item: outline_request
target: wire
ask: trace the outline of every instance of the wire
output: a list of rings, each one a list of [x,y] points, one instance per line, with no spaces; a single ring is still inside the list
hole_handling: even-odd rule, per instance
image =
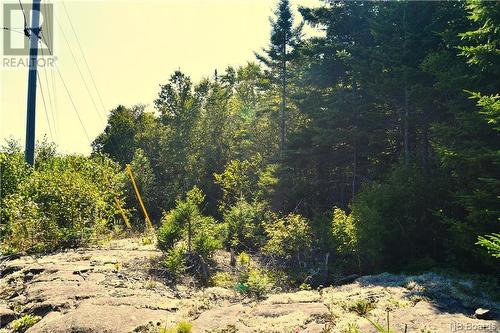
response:
[[[47,21],[47,26],[53,27],[52,23],[54,22],[49,20],[52,18],[52,17],[48,15],[48,11],[47,6],[42,4],[41,6],[42,12],[43,10],[44,19],[48,20]],[[53,44],[53,32],[52,34],[47,37],[52,37],[52,38],[48,40],[48,43],[49,41],[52,46]],[[44,38],[47,48],[49,48],[49,46],[47,42]],[[41,28],[41,32],[43,35],[43,32]],[[52,52],[51,55],[53,55]]]
[[[42,84],[40,79],[39,72],[37,72],[37,79],[39,84],[40,90],[42,97],[43,104],[46,118],[48,124],[50,136],[51,140],[54,141],[53,136],[53,134],[49,118],[44,95],[43,90]]]
[[[60,24],[58,20],[58,25],[62,33],[64,39],[76,66],[84,85],[87,92],[88,93],[97,114],[101,122],[105,122],[104,121],[99,111],[96,103],[91,93],[87,83],[84,77],[77,60],[70,45],[65,33]]]
[[[92,72],[88,63],[84,52],[78,37],[75,30],[68,12],[64,1],[62,1],[63,8],[70,24],[71,29],[74,35],[77,42],[77,44],[82,55],[88,72],[89,72],[91,80],[96,91],[102,108],[105,114],[106,114],[106,109],[104,105],[103,100],[95,82]]]
[[[46,84],[48,97],[49,103],[54,129],[54,134],[57,141],[58,138],[58,133],[55,119],[54,110],[51,91],[48,79],[46,64],[44,67],[43,65],[45,82]],[[42,55],[42,57],[45,57],[44,51],[42,46],[42,48],[40,48]]]
[[[18,30],[22,30],[21,29],[17,29],[5,27],[2,27],[2,30],[12,31],[13,32],[21,34],[24,36],[25,36],[25,33],[20,31],[16,31]]]
[[[92,83],[97,95],[105,117],[107,113],[106,108],[104,105],[102,97],[96,83],[90,67],[86,58],[85,53],[79,39],[64,1],[62,1],[63,7],[68,21],[78,46],[78,48],[83,59],[88,73],[91,79]],[[58,25],[61,31],[79,72],[80,76],[91,99],[94,106],[95,110],[104,126],[108,125],[107,124],[106,120],[102,118],[101,113],[100,113],[91,93],[84,78],[83,74],[81,71],[75,56],[70,46],[63,29],[62,28],[60,23],[58,21]],[[124,155],[123,148],[119,149],[114,141],[115,140],[110,140],[111,149],[116,156]]]
[[[28,38],[30,35],[30,30],[28,28],[27,24],[27,20],[24,8],[22,4],[21,0],[19,0],[19,4],[23,14],[24,24],[24,33]]]
[[[74,110],[77,115],[79,121],[86,136],[88,141],[91,142],[90,137],[88,134],[88,133],[76,106],[67,86],[63,78],[58,66],[56,64],[57,73],[58,73],[62,83],[69,98]]]

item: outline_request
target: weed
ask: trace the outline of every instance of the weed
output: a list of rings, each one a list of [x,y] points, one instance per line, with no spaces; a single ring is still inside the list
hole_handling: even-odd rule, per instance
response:
[[[14,321],[12,324],[12,332],[17,333],[22,333],[24,332],[37,323],[41,320],[40,316],[33,315],[31,314],[27,314]]]
[[[362,299],[353,302],[348,306],[348,310],[356,313],[360,316],[365,316],[367,315],[369,311],[373,310],[375,307],[374,303],[368,300],[364,300]]]
[[[230,288],[235,285],[235,280],[233,276],[230,273],[226,272],[215,272],[210,279],[210,284],[213,286],[226,288]]]
[[[306,283],[302,283],[299,287],[300,290],[311,290],[312,288],[310,284]]]
[[[357,324],[353,323],[349,323],[348,326],[343,329],[342,329],[341,333],[362,333],[358,327]]]
[[[176,327],[176,332],[179,333],[190,333],[192,330],[192,324],[188,322],[184,321],[180,322],[179,322]]]

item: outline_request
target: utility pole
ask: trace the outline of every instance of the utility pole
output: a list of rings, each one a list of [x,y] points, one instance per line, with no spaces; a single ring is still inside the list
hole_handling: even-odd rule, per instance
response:
[[[34,166],[35,152],[35,131],[36,109],[37,60],[38,52],[38,45],[40,29],[39,22],[40,24],[40,4],[41,0],[33,0],[33,4],[31,10],[31,27],[29,37],[29,64],[28,85],[27,108],[26,138],[25,149],[25,160],[29,165]]]

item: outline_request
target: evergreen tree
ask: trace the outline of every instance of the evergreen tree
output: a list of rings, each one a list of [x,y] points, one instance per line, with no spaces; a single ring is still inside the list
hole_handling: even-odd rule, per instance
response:
[[[287,77],[287,64],[290,60],[294,49],[300,40],[302,24],[295,28],[293,26],[293,16],[290,7],[289,0],[279,0],[277,8],[275,12],[275,18],[270,18],[270,22],[272,28],[269,47],[263,50],[265,55],[256,54],[257,58],[271,70],[272,76],[276,79],[279,77],[281,91],[280,98],[281,100],[280,105],[280,155],[282,158],[285,147],[286,129],[286,119]]]

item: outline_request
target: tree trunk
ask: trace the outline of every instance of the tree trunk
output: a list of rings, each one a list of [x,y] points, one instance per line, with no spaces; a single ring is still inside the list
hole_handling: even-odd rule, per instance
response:
[[[421,137],[422,143],[422,165],[424,176],[428,179],[430,171],[429,170],[429,140],[428,135],[429,127],[427,117],[424,110],[423,120],[422,131],[422,139]]]
[[[409,134],[409,99],[407,70],[405,68],[404,75],[404,135],[404,163],[406,167],[409,165],[410,159]],[[406,51],[407,45],[407,31],[406,2],[403,11],[403,26],[404,32],[403,51],[402,62],[404,63],[405,58],[407,50]]]
[[[409,112],[408,93],[408,89],[406,80],[405,78],[404,99],[404,105],[405,103],[404,110],[404,162],[405,166],[409,165],[410,156],[409,143]]]
[[[189,252],[191,255],[192,250],[191,252],[192,246],[191,248],[192,238],[192,227],[191,218],[189,218],[188,221],[188,254]]]
[[[286,124],[285,124],[286,94],[286,34],[284,34],[283,42],[282,47],[282,52],[281,75],[281,97],[280,120],[280,158],[283,158],[283,153],[285,146]]]
[[[353,162],[353,169],[352,188],[352,200],[354,200],[355,195],[356,191],[357,173],[357,143],[355,139],[354,145]]]

